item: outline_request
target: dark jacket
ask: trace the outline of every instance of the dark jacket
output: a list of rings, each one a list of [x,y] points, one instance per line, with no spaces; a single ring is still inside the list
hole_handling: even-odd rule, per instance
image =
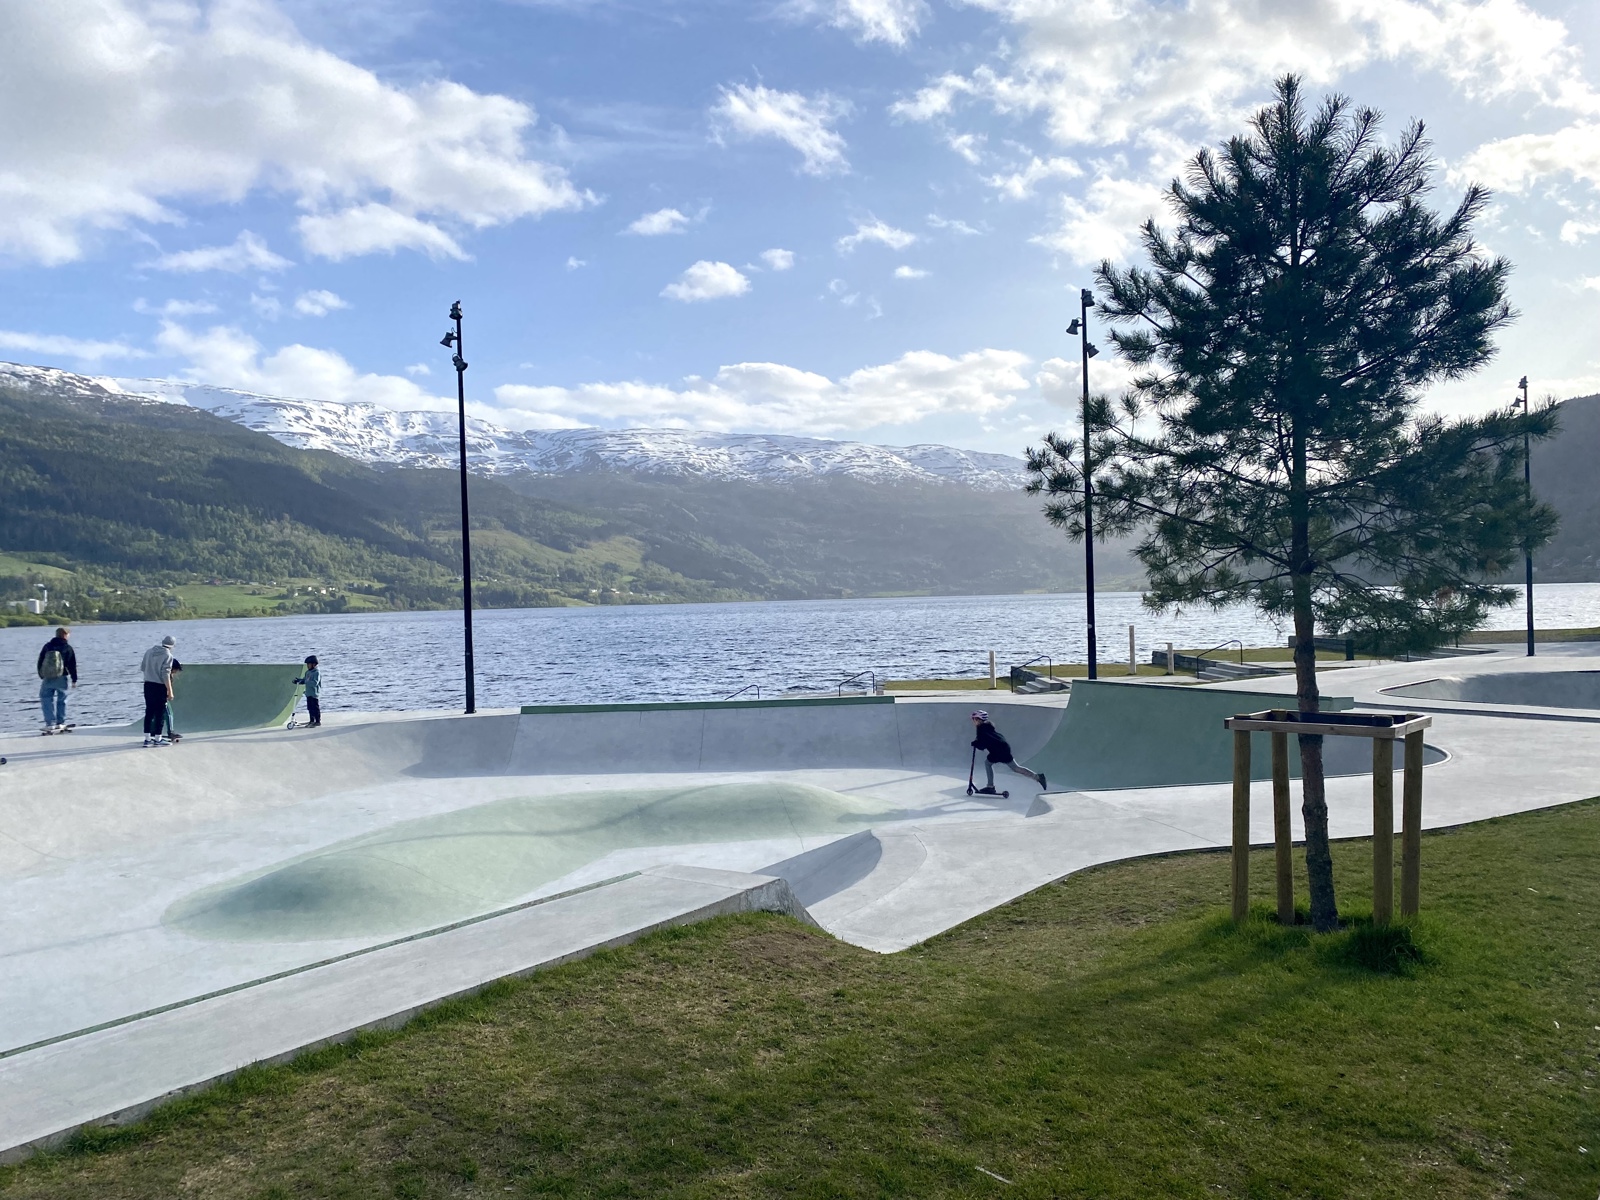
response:
[[[1007,741],[990,722],[982,722],[977,726],[975,740],[971,743],[974,748],[985,750],[991,763],[1006,763],[1014,761],[1011,749]]]
[[[54,649],[61,652],[68,676],[75,685],[78,681],[78,674],[74,651],[66,639],[56,636],[50,639],[40,651],[36,665],[36,671],[43,666],[45,656]]]

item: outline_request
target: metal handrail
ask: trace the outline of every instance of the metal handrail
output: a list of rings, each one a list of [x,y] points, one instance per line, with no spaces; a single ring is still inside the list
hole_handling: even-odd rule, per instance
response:
[[[761,685],[758,683],[753,683],[744,686],[724,698],[726,700],[731,700],[746,692],[755,691],[755,698],[759,700],[761,697]]]
[[[871,670],[863,670],[841,681],[837,686],[837,695],[842,697],[846,686],[864,677],[870,679],[870,687],[873,695],[878,694],[878,689],[875,671]]]
[[[1245,647],[1242,641],[1238,639],[1228,639],[1222,643],[1190,656],[1197,659],[1203,658],[1217,650],[1236,645],[1239,649],[1239,662],[1242,666],[1245,661],[1244,655]]]
[[[1047,666],[1047,670],[1046,674],[1048,678],[1054,678],[1054,672],[1053,661],[1049,655],[1038,655],[1022,663],[1016,665],[1016,668],[1025,669],[1035,663],[1042,661],[1046,662]]]

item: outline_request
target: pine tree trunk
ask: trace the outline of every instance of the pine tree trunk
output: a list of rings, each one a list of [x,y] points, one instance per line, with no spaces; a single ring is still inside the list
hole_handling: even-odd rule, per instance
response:
[[[1300,735],[1298,739],[1301,763],[1303,804],[1302,809],[1306,840],[1306,857],[1312,924],[1318,932],[1327,932],[1338,928],[1338,920],[1331,859],[1323,757],[1323,737],[1319,735]],[[1315,666],[1314,620],[1307,581],[1296,579],[1294,620],[1296,639],[1294,659],[1298,708],[1301,713],[1319,712],[1320,699]],[[1299,599],[1302,588],[1306,593],[1304,605]]]
[[[1291,587],[1296,642],[1294,656],[1298,709],[1302,714],[1320,711],[1320,696],[1316,674],[1315,619],[1311,582],[1310,528],[1305,445],[1298,427],[1292,433],[1290,497]],[[1320,933],[1339,928],[1330,849],[1322,735],[1299,735],[1307,871],[1312,925]]]

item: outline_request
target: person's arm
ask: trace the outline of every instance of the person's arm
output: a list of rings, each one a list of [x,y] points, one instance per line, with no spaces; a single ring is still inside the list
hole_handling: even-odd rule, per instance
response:
[[[69,643],[64,649],[64,659],[70,678],[71,686],[75,687],[78,682],[78,673],[75,652]]]

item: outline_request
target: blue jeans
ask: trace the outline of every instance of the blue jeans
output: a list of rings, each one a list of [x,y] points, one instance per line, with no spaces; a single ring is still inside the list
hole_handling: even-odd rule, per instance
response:
[[[66,705],[70,680],[66,677],[42,680],[40,688],[40,701],[44,722],[48,727],[65,724]]]

